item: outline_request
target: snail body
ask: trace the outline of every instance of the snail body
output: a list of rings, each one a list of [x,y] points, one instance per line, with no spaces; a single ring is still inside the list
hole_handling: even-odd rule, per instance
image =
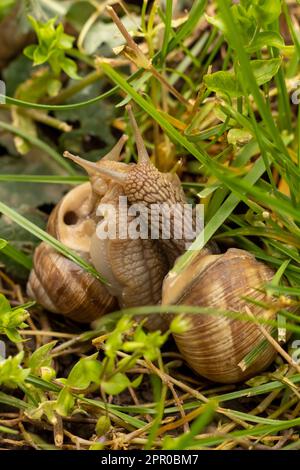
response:
[[[96,163],[92,163],[66,152],[65,155],[87,171],[91,182],[88,194],[78,216],[78,210],[73,229],[77,233],[72,237],[72,230],[57,230],[57,220],[66,220],[65,216],[58,219],[63,207],[67,208],[66,200],[54,212],[55,223],[50,219],[47,230],[68,245],[68,237],[72,239],[72,247],[84,255],[108,281],[108,286],[101,286],[104,290],[99,296],[99,308],[84,318],[87,322],[110,311],[117,301],[119,307],[141,306],[152,304],[197,306],[234,312],[238,314],[249,313],[257,319],[275,319],[275,310],[259,307],[265,302],[272,302],[263,291],[264,284],[270,282],[274,275],[273,270],[266,265],[257,261],[254,256],[244,250],[230,249],[224,254],[219,253],[209,244],[195,257],[190,265],[178,274],[168,273],[177,258],[183,254],[190,240],[189,233],[178,239],[174,236],[164,240],[162,221],[159,217],[155,224],[159,235],[157,240],[137,238],[132,239],[120,236],[121,226],[116,225],[116,237],[103,239],[97,235],[96,227],[104,228],[109,221],[107,214],[98,215],[96,209],[99,203],[108,203],[120,210],[117,205],[120,196],[126,196],[130,207],[136,204],[142,204],[149,209],[155,204],[165,204],[170,210],[170,225],[174,227],[177,211],[186,201],[179,179],[176,175],[160,172],[151,163],[130,107],[129,116],[134,131],[138,153],[138,162],[129,165],[119,161],[120,151],[126,139],[122,137],[109,155]],[[190,367],[203,376],[214,381],[228,383],[238,382],[258,373],[267,367],[275,357],[276,352],[269,342],[249,368],[243,366],[243,359],[265,339],[254,321],[247,322],[242,319],[209,314],[188,315],[188,328],[184,333],[175,335],[176,344]],[[37,290],[30,288],[33,280],[29,280],[29,290],[40,303],[51,310],[49,301],[44,302]],[[147,324],[152,328],[164,328],[160,318],[152,315]],[[34,272],[39,272],[39,251],[35,257]],[[173,315],[167,315],[163,324],[169,322]],[[255,303],[248,302],[245,297],[254,299]],[[65,313],[60,305],[60,313]]]
[[[122,186],[104,175],[100,177],[95,174],[95,168],[104,167],[114,168],[126,139],[124,135],[109,154],[96,164],[83,163],[90,176],[90,183],[83,184],[70,191],[53,210],[48,221],[47,232],[76,252],[87,261],[92,263],[108,282],[105,286],[77,265],[43,243],[36,250],[34,258],[34,268],[30,275],[27,287],[28,294],[53,313],[60,313],[79,322],[90,322],[119,307],[123,308],[158,303],[161,298],[161,288],[163,280],[170,267],[168,259],[157,241],[139,238],[135,239],[124,238],[119,234],[121,227],[117,224],[115,237],[102,239],[97,235],[96,228],[105,230],[110,214],[98,215],[98,208],[102,205],[109,205],[119,210],[119,197],[125,194]],[[163,329],[161,317],[154,318],[146,323],[149,329]],[[120,217],[116,217],[117,223]]]

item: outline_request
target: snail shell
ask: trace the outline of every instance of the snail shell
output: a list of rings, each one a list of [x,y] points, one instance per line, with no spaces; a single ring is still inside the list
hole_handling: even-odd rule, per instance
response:
[[[191,265],[179,274],[170,273],[164,283],[162,305],[180,304],[190,306],[209,307],[234,312],[247,313],[247,307],[256,318],[270,319],[276,314],[246,300],[245,297],[262,302],[270,300],[263,291],[259,290],[264,284],[270,282],[274,275],[273,270],[266,265],[258,261],[248,252],[237,249],[229,249],[225,254],[215,255],[199,254]],[[238,365],[251,350],[257,346],[265,339],[255,322],[239,320],[219,315],[197,314],[185,316],[189,319],[187,332],[174,335],[177,346],[190,367],[203,376],[215,382],[230,383],[238,382],[246,379],[265,369],[273,360],[276,354],[275,350],[269,343],[252,364],[245,371]]]
[[[117,309],[116,299],[110,294],[105,286],[93,276],[82,268],[53,249],[45,243],[41,243],[35,251],[34,258],[34,268],[30,274],[27,286],[28,295],[33,298],[51,312],[62,314],[76,321],[85,323],[93,321],[105,314]],[[71,190],[54,209],[49,218],[47,229],[49,233],[70,248],[75,251],[83,258],[90,262],[89,256],[91,237],[95,230],[95,223],[91,211],[91,206],[92,189],[90,183],[85,183]]]
[[[103,315],[117,308],[117,302],[109,293],[104,285],[82,268],[53,249],[45,243],[41,243],[35,251],[34,258],[34,264],[35,268],[31,271],[27,287],[28,295],[34,298],[50,312],[61,314],[75,321],[84,323],[93,321]]]

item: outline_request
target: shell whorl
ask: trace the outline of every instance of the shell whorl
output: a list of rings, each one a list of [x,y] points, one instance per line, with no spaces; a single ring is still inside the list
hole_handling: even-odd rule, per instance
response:
[[[264,264],[259,262],[248,252],[236,249],[229,249],[225,254],[204,256],[194,262],[194,267],[189,267],[190,271],[181,274],[183,281],[181,285],[177,279],[177,289],[171,299],[169,289],[171,281],[167,279],[164,287],[163,304],[177,303],[183,305],[215,308],[220,311],[228,311],[240,313],[246,315],[249,308],[256,318],[270,319],[274,313],[249,301],[245,297],[262,302],[269,300],[261,289],[264,284],[271,281],[274,275],[274,271]],[[189,365],[201,375],[215,382],[232,383],[243,380],[265,369],[272,361],[277,353],[269,343],[249,368],[243,370],[239,365],[250,351],[265,339],[255,322],[240,320],[223,315],[196,314],[187,316],[189,323],[189,328],[185,333],[175,336],[176,344]],[[270,326],[265,328],[270,331]]]

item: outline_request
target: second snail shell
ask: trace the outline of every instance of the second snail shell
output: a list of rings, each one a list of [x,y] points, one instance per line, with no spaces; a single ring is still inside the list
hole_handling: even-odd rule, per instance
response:
[[[209,307],[216,310],[215,314],[199,314],[185,315],[189,325],[185,333],[174,335],[177,346],[191,368],[201,375],[215,382],[232,383],[244,380],[267,367],[273,360],[276,354],[275,349],[267,342],[264,348],[249,368],[243,368],[242,361],[251,351],[265,340],[264,336],[256,324],[252,321],[239,320],[225,315],[220,315],[217,311],[227,311],[245,314],[250,311],[255,318],[266,319],[274,319],[275,313],[255,303],[270,301],[261,288],[273,279],[274,271],[266,265],[256,260],[254,256],[244,250],[230,249],[224,254],[214,255],[198,255],[190,266],[178,275],[170,273],[164,282],[162,303],[167,305],[174,304],[180,304],[188,306]],[[264,326],[269,332],[271,327]]]

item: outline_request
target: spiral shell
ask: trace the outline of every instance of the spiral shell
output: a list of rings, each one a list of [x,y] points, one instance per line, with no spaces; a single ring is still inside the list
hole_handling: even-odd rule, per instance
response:
[[[109,293],[104,285],[78,265],[61,255],[45,243],[41,243],[35,251],[34,260],[34,270],[31,271],[27,287],[27,291],[30,296],[34,298],[49,311],[54,313],[58,313],[78,322],[84,323],[91,322],[105,314],[117,308],[117,302]]]
[[[75,263],[65,257],[43,242],[36,248],[34,256],[34,268],[30,274],[27,286],[28,295],[33,298],[45,308],[51,312],[61,314],[81,323],[88,323],[117,308],[117,301],[102,283]],[[90,183],[85,183],[71,190],[66,195],[54,209],[50,215],[48,222],[47,231],[58,240],[76,252],[83,258],[90,262],[89,254],[92,234],[94,233],[96,225],[93,217],[92,190]]]
[[[250,311],[257,318],[269,319],[274,317],[275,313],[245,299],[252,299],[259,302],[271,301],[260,288],[266,283],[270,282],[274,275],[273,270],[266,265],[258,261],[248,252],[237,249],[229,249],[225,254],[217,255],[198,255],[190,266],[178,275],[170,274],[164,282],[162,305],[179,304],[183,305],[215,308],[224,311],[239,312],[246,315]],[[248,354],[265,339],[263,334],[254,322],[234,319],[227,316],[203,314],[186,315],[189,327],[183,334],[174,335],[177,346],[190,367],[203,376],[215,382],[228,383],[238,382],[246,379],[265,369],[273,360],[276,354],[275,350],[268,342],[264,349],[250,366],[246,370],[239,365]],[[271,327],[264,326],[269,332]]]

